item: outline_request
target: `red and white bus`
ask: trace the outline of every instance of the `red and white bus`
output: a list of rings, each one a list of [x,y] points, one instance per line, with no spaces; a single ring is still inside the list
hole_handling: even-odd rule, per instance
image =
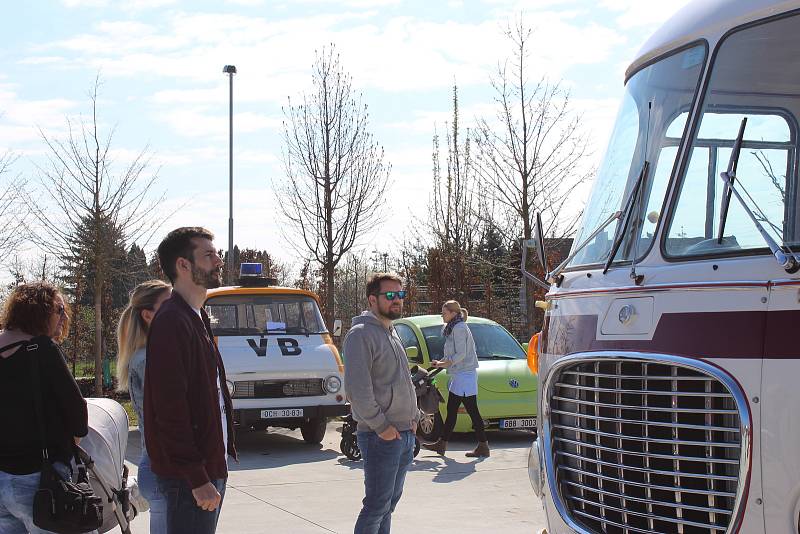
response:
[[[539,435],[529,454],[531,484],[544,503],[550,533],[797,533],[800,519],[800,276],[796,254],[800,249],[800,0],[706,0],[691,2],[652,36],[626,74],[625,92],[610,142],[568,259],[548,272],[544,327],[531,347],[531,363],[539,373]]]

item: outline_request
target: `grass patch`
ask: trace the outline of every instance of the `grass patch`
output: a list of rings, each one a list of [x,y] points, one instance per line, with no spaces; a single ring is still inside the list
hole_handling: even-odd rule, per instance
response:
[[[135,410],[134,410],[131,400],[121,401],[120,402],[125,409],[128,415],[129,423],[130,426],[138,426],[138,418]]]

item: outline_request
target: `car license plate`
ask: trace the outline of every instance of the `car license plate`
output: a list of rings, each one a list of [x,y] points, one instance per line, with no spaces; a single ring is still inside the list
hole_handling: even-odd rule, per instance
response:
[[[499,428],[504,429],[529,428],[537,428],[537,418],[519,418],[517,419],[510,419],[500,420],[499,424]]]
[[[278,418],[284,418],[303,417],[304,413],[304,409],[269,409],[261,411],[261,419]]]

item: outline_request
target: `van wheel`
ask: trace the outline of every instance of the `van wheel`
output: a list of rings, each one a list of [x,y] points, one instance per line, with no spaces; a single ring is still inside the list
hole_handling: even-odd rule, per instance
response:
[[[302,436],[305,442],[311,444],[320,444],[324,438],[327,425],[327,420],[325,417],[311,419],[300,427]]]
[[[443,420],[438,412],[434,414],[423,414],[423,415],[418,424],[417,431],[417,435],[423,442],[433,442],[439,438],[443,430]]]

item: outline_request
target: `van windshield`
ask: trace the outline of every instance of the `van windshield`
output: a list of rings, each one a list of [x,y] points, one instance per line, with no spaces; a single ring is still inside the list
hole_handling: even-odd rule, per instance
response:
[[[224,295],[208,298],[205,308],[210,318],[213,334],[219,336],[263,335],[278,334],[318,334],[325,333],[326,329],[317,304],[313,298],[303,295]]]
[[[574,250],[613,214],[624,209],[646,162],[649,162],[649,171],[642,182],[640,195],[625,237],[615,257],[616,261],[630,260],[637,251],[641,255],[647,252],[653,239],[665,196],[687,120],[688,113],[696,94],[706,55],[706,45],[698,45],[673,54],[639,71],[629,80],[610,141],[587,204],[582,221],[573,244]],[[621,222],[620,217],[604,229],[573,258],[568,267],[605,263]],[[639,229],[634,238],[633,228]]]

